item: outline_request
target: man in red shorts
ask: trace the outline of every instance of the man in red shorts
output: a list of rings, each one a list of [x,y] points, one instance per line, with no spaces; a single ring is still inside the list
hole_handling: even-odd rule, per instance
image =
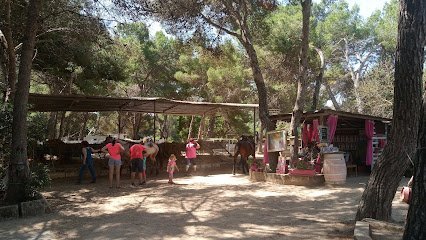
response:
[[[131,170],[131,185],[135,187],[135,176],[136,172],[138,172],[139,178],[139,185],[142,185],[146,183],[146,179],[145,168],[144,159],[146,162],[144,155],[145,151],[145,147],[142,144],[138,143],[130,147]]]

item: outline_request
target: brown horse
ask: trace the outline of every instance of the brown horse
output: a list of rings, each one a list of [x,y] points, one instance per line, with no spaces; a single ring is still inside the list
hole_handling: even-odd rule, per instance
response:
[[[160,171],[160,166],[159,161],[157,161],[156,157],[159,151],[159,149],[158,145],[154,143],[152,139],[148,138],[144,138],[141,143],[145,148],[144,153],[144,157],[146,157],[147,163],[147,172],[149,172],[151,176],[155,174],[158,175]],[[124,166],[129,167],[129,172],[130,170],[130,159],[129,150],[131,146],[135,143],[140,142],[136,140],[130,140],[118,139],[117,142],[118,142],[122,145],[125,150],[124,149],[124,154],[122,154],[122,158],[123,164],[122,168],[123,170]]]
[[[237,143],[236,143],[234,151],[233,175],[235,175],[236,169],[236,163],[238,155],[241,155],[241,158],[240,163],[242,167],[242,170],[244,174],[248,174],[249,168],[247,161],[249,156],[251,155],[255,160],[255,144],[254,140],[252,136],[247,136],[243,135]]]
[[[145,149],[145,157],[149,160],[147,164],[149,166],[150,170],[150,174],[152,177],[154,170],[155,172],[155,174],[158,175],[160,171],[160,161],[157,161],[156,157],[159,151],[159,148],[157,144],[150,138],[147,138],[147,137],[143,139],[143,141]]]

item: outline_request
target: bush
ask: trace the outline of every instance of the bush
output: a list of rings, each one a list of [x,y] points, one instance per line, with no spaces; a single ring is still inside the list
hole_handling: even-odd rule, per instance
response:
[[[5,180],[6,174],[7,172],[5,167],[4,166],[0,166],[0,192],[6,191],[5,190],[6,188],[4,178]]]
[[[6,159],[9,159],[11,146],[12,132],[12,106],[13,105],[9,104],[4,105],[3,103],[0,103],[0,168],[6,168]]]
[[[51,180],[49,174],[49,170],[48,166],[41,163],[39,163],[32,166],[31,165],[30,172],[30,177],[28,181],[25,185],[26,199],[29,200],[36,199],[38,196],[38,191],[42,190],[45,187],[50,186]]]
[[[310,163],[304,160],[299,160],[296,164],[296,169],[307,170],[313,169],[313,165]]]

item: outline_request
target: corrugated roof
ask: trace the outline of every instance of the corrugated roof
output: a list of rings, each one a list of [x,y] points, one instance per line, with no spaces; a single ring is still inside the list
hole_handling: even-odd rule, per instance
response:
[[[368,120],[381,121],[386,123],[390,123],[393,119],[375,116],[356,113],[347,112],[343,111],[339,111],[330,109],[320,109],[320,110],[304,112],[300,122],[302,122],[306,120],[308,121],[322,116],[326,116],[334,114],[335,115],[339,115],[339,117],[343,117],[347,118],[363,120],[368,119]],[[273,120],[290,121],[291,119],[292,113],[287,113],[285,114],[280,114],[272,115],[270,116],[271,120]]]
[[[80,112],[91,112],[114,111],[150,113],[156,113],[172,115],[213,115],[219,110],[233,109],[234,110],[245,108],[258,108],[258,104],[221,103],[183,101],[166,99],[164,98],[131,98],[109,97],[95,96],[73,95],[48,95],[31,93],[29,96],[30,111],[49,112],[67,111]]]

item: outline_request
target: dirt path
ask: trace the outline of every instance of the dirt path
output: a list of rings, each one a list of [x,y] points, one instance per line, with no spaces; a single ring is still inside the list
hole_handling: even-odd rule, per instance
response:
[[[124,180],[124,187],[119,189],[108,189],[106,179],[101,179],[95,184],[74,185],[70,180],[57,181],[44,194],[53,208],[53,213],[38,217],[1,222],[0,227],[0,239],[62,239],[66,238],[89,239],[237,239],[352,239],[355,213],[367,177],[350,177],[345,185],[331,188],[326,186],[314,188],[278,185],[267,183],[251,183],[246,176],[225,174],[207,176],[196,176],[176,179],[177,185],[168,185],[165,179],[151,180],[145,188],[130,188],[129,180]],[[403,221],[408,206],[395,201],[394,217],[399,221]]]

